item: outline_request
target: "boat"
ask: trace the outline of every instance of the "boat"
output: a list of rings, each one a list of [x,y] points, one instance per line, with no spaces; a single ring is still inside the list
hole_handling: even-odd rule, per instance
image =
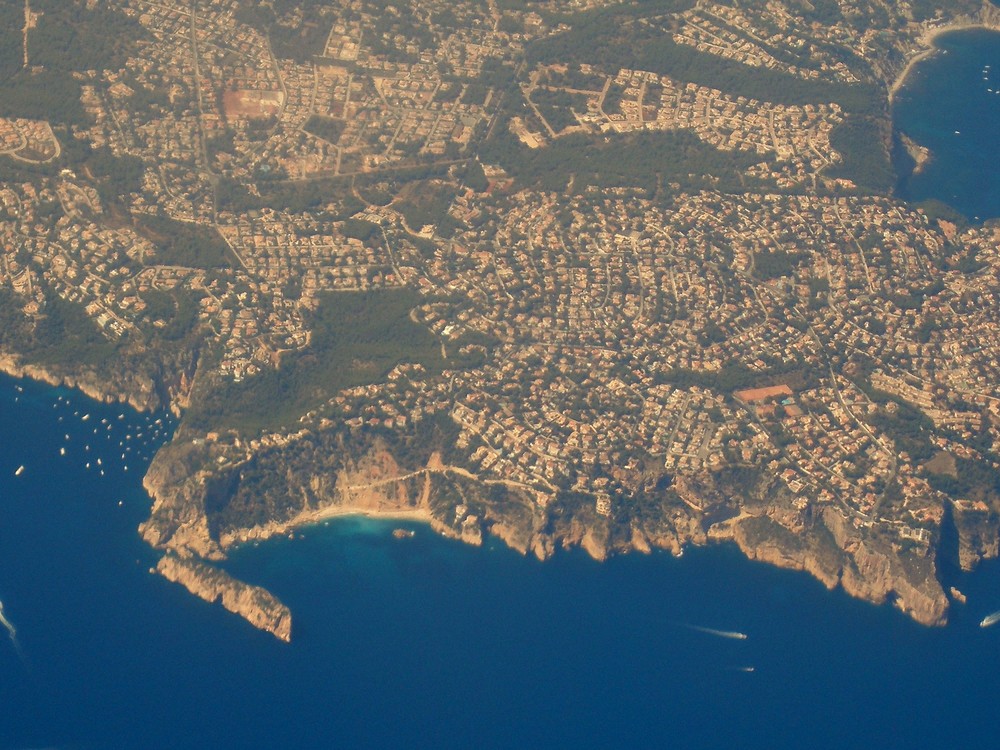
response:
[[[699,632],[724,638],[736,640],[747,640],[748,636],[744,633],[736,631],[730,631],[722,630],[689,624],[688,628]]]
[[[986,628],[991,626],[995,624],[1000,621],[1000,610],[992,613],[983,618],[983,619],[980,623],[980,628]]]
[[[25,465],[20,465],[16,470],[14,474],[15,476],[19,476],[23,473],[25,469]]]
[[[7,618],[4,612],[3,603],[0,601],[0,623],[8,632],[10,638],[16,645],[16,629],[12,622]]]

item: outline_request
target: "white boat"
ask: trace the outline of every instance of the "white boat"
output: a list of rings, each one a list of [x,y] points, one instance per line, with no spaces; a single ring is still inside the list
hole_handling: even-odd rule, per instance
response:
[[[980,623],[980,628],[986,628],[991,626],[995,624],[1000,621],[1000,611],[996,611],[986,616]]]
[[[20,465],[16,470],[14,474],[15,476],[19,476],[23,473],[25,469],[25,465]]]
[[[698,632],[704,633],[718,637],[736,640],[745,640],[749,637],[742,632],[722,630],[689,624],[687,627]]]

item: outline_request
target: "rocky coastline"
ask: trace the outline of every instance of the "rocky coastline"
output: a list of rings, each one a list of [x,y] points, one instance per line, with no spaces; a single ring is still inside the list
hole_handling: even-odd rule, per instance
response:
[[[933,155],[929,148],[919,144],[904,133],[899,133],[900,141],[913,163],[913,167],[911,173],[914,175],[920,174],[933,157]]]
[[[139,411],[153,411],[164,406],[158,394],[155,381],[150,377],[137,373],[124,372],[119,382],[113,382],[94,371],[84,369],[70,370],[26,362],[18,355],[7,352],[0,352],[0,372],[12,377],[28,379],[55,387],[63,386],[78,390],[91,399],[105,404],[124,403]]]
[[[290,642],[291,638],[292,618],[290,610],[267,590],[239,581],[217,568],[193,559],[184,559],[172,554],[166,554],[158,561],[155,571],[168,580],[183,585],[189,592],[210,603],[219,602],[227,610],[242,617],[255,627],[270,633],[280,640]]]
[[[946,625],[950,600],[937,576],[937,546],[933,544],[907,553],[854,524],[831,506],[792,532],[787,508],[767,500],[769,487],[748,488],[747,497],[728,493],[706,476],[686,484],[687,505],[666,507],[654,516],[631,520],[627,528],[583,506],[563,512],[540,506],[533,497],[511,491],[503,504],[490,504],[477,492],[474,478],[466,477],[435,459],[420,467],[403,467],[379,440],[362,448],[355,446],[357,458],[344,461],[333,475],[305,467],[287,472],[283,493],[303,498],[302,504],[266,522],[222,528],[206,509],[210,471],[189,471],[193,461],[207,467],[218,461],[216,450],[202,444],[197,459],[169,446],[148,472],[145,486],[155,500],[151,516],[140,529],[147,543],[177,555],[198,558],[206,567],[236,546],[290,533],[294,530],[340,516],[353,515],[424,522],[438,533],[477,545],[490,534],[520,553],[546,559],[562,548],[580,547],[596,560],[632,552],[666,551],[678,556],[686,545],[735,543],[749,559],[808,573],[831,589],[839,586],[849,595],[880,605],[888,602],[922,625]],[[962,568],[971,569],[982,559],[998,552],[973,519],[970,525],[960,523],[959,546]],[[457,479],[463,480],[463,502],[457,506],[440,502]],[[295,466],[295,457],[278,454],[270,460]],[[233,485],[229,501],[243,500],[244,489]],[[691,505],[714,509],[712,515],[695,513]]]
[[[215,565],[235,546],[291,533],[297,529],[349,515],[426,523],[434,532],[478,546],[490,534],[518,552],[545,560],[562,548],[580,547],[596,560],[632,552],[666,551],[679,556],[685,546],[734,542],[748,558],[810,574],[831,589],[841,586],[847,594],[877,604],[889,602],[923,625],[945,625],[950,599],[936,576],[936,548],[931,546],[911,565],[903,565],[896,551],[872,541],[830,508],[813,521],[812,530],[799,528],[793,537],[783,508],[758,501],[766,496],[766,489],[757,490],[758,499],[730,496],[723,501],[733,510],[716,521],[692,510],[721,502],[709,479],[685,483],[686,505],[664,509],[660,515],[630,522],[627,529],[614,528],[614,519],[582,508],[561,515],[539,505],[531,494],[512,489],[500,508],[486,501],[477,478],[459,467],[444,466],[436,453],[422,466],[404,467],[384,444],[362,440],[351,447],[357,458],[341,460],[332,475],[289,460],[283,492],[305,498],[300,506],[262,522],[219,528],[207,507],[221,500],[209,498],[224,462],[246,466],[259,458],[250,448],[234,458],[229,447],[185,435],[162,448],[144,478],[144,486],[153,501],[150,516],[138,529],[147,543],[165,552],[155,571],[209,602],[220,601],[224,608],[284,641],[291,639],[291,612],[268,591],[233,578]],[[76,388],[104,403],[127,403],[142,411],[160,407],[154,381],[133,375],[111,385],[91,374],[56,371],[24,363],[9,355],[0,357],[0,370],[10,375]],[[974,519],[957,514],[959,564],[966,570],[999,553],[997,538]],[[457,505],[442,501],[460,482],[464,495],[477,501]],[[287,456],[277,450],[265,472],[283,464]]]

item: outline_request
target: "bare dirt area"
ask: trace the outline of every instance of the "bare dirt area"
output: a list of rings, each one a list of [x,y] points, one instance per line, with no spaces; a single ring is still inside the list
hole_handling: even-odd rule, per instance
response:
[[[254,119],[270,117],[278,114],[282,107],[284,96],[281,91],[238,90],[234,91],[226,91],[223,95],[223,107],[227,118],[247,118]]]

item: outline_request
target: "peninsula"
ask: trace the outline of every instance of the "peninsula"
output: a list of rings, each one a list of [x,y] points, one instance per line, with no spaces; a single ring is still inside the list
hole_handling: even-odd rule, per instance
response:
[[[0,63],[0,369],[144,409],[171,408],[180,423],[143,478],[153,506],[138,532],[163,555],[154,572],[286,641],[293,637],[292,612],[272,593],[232,577],[219,564],[233,548],[348,513],[418,521],[474,545],[491,535],[540,559],[577,544],[595,558],[728,541],[754,559],[801,570],[872,603],[889,602],[922,624],[943,625],[960,595],[942,582],[941,568],[997,557],[1000,522],[1000,226],[957,226],[893,198],[889,104],[911,64],[945,28],[998,25],[997,8],[969,0],[911,2],[624,3],[601,0],[484,2],[242,0],[65,2],[34,0],[0,29],[17,37]]]

